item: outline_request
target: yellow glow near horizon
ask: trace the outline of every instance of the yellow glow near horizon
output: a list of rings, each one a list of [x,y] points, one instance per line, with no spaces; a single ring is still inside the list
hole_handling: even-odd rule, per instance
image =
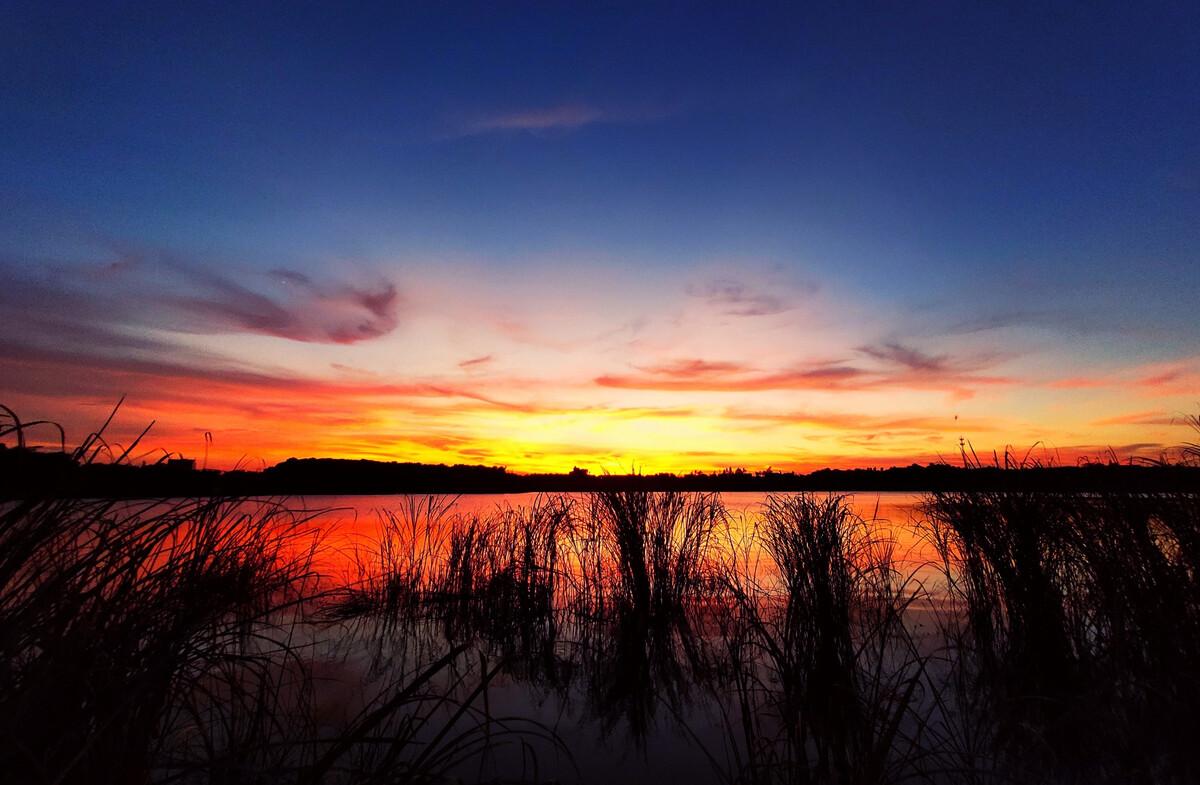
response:
[[[125,442],[152,420],[157,423],[141,447],[207,459],[213,468],[260,467],[295,455],[503,466],[518,472],[567,471],[576,465],[597,472],[718,470],[727,467],[808,471],[823,467],[882,466],[956,458],[962,438],[983,454],[1011,446],[1020,453],[1036,444],[1046,459],[1067,462],[1106,454],[1152,456],[1190,437],[1183,416],[1194,411],[1200,392],[1200,356],[1153,363],[1061,357],[1051,350],[997,353],[974,335],[916,344],[877,337],[878,318],[862,306],[788,291],[786,282],[765,280],[773,308],[746,314],[674,281],[544,280],[532,284],[486,278],[450,285],[436,274],[421,287],[430,294],[394,332],[347,344],[316,343],[245,332],[219,336],[157,329],[144,334],[196,362],[183,364],[167,353],[150,362],[137,357],[24,357],[7,363],[1,400],[23,415],[61,420],[75,436],[91,432],[123,393],[128,400],[111,434]],[[549,294],[585,284],[588,294],[566,301]],[[736,296],[758,302],[747,284]]]

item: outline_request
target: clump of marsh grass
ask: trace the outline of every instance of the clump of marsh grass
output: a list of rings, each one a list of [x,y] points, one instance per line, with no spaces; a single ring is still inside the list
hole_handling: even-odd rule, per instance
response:
[[[239,682],[225,684],[232,690],[257,679],[274,655],[287,653],[286,631],[276,625],[281,614],[299,609],[308,572],[306,551],[295,540],[305,535],[303,522],[272,505],[252,512],[219,499],[135,504],[55,500],[18,503],[0,515],[0,704],[4,706],[0,747],[9,772],[23,772],[27,781],[87,781],[100,769],[133,781],[146,778],[157,755],[165,719],[211,686],[221,666],[236,660]]]
[[[1200,778],[1190,750],[1200,686],[1200,493],[1039,493],[1002,489],[929,494],[922,509],[946,585],[930,590],[903,569],[884,525],[856,514],[847,496],[771,494],[750,520],[734,525],[717,495],[641,491],[538,497],[527,506],[462,515],[450,497],[412,496],[381,512],[379,537],[354,551],[344,580],[318,574],[324,556],[319,513],[294,514],[280,501],[201,499],[131,502],[36,498],[0,507],[0,764],[13,780],[36,782],[122,781],[360,783],[538,778],[534,746],[568,757],[552,730],[492,712],[493,689],[513,678],[527,687],[552,686],[563,704],[580,694],[607,733],[621,722],[641,744],[663,709],[728,782],[747,783],[1009,782],[1192,782]],[[126,460],[133,448],[108,445],[99,430],[66,460]],[[725,723],[725,754],[690,730],[689,722],[714,707]],[[0,411],[0,435],[23,441],[28,423]]]
[[[745,782],[885,782],[913,769],[918,743],[912,735],[921,722],[916,713],[917,692],[925,682],[924,659],[914,643],[905,613],[920,591],[896,567],[891,543],[854,512],[845,496],[770,495],[763,506],[756,530],[723,572],[733,605],[721,626],[728,658],[727,683],[736,701],[726,720],[731,730],[732,779]]]
[[[680,622],[683,612],[705,586],[714,532],[725,519],[725,511],[718,494],[636,491],[601,491],[592,496],[585,535],[591,543],[599,546],[596,554],[602,567],[612,571],[608,600],[619,605],[633,615],[662,624]]]
[[[590,636],[586,650],[591,661],[589,671],[592,699],[608,724],[624,718],[635,739],[643,739],[660,700],[676,706],[686,690],[688,668],[694,672],[704,665],[694,622],[711,581],[713,533],[725,522],[726,512],[717,495],[640,491],[604,491],[591,496],[587,517],[581,523],[581,575],[585,587],[580,608]]]
[[[1190,781],[1197,773],[1183,738],[1197,730],[1193,709],[1200,696],[1200,609],[1194,548],[1200,529],[1200,495],[1184,493],[1144,494],[1113,491],[1091,494],[1037,493],[1017,489],[986,492],[942,492],[929,495],[925,508],[931,535],[944,561],[949,601],[957,607],[960,623],[945,630],[955,654],[956,684],[987,723],[993,770],[1067,782]]]
[[[562,558],[563,541],[570,537],[573,524],[573,503],[568,497],[539,497],[528,507],[499,509],[491,522],[489,543],[491,553],[486,577],[475,596],[472,612],[476,628],[482,630],[488,641],[505,656],[512,667],[519,668],[526,677],[536,679],[544,676],[552,686],[562,682],[556,648],[565,600],[560,596],[567,577]]]
[[[430,596],[443,581],[443,560],[450,545],[455,497],[439,495],[403,497],[398,505],[377,510],[379,530],[369,543],[357,543],[349,556],[353,572],[342,580],[324,610],[328,617],[348,621],[369,618],[376,634],[411,632],[424,615]]]
[[[335,655],[350,618],[345,602],[365,596],[391,610],[414,608],[412,596],[437,582],[421,571],[435,560],[428,542],[416,542],[416,529],[391,518],[394,536],[382,556],[401,581],[375,585],[357,595],[331,594],[328,577],[317,574],[322,536],[318,514],[295,513],[280,501],[241,499],[177,499],[126,502],[65,498],[32,498],[0,506],[0,765],[11,780],[32,783],[145,782],[388,782],[438,779],[497,749],[509,737],[555,739],[535,724],[494,716],[486,710],[486,692],[501,666],[480,656],[478,671],[472,668],[471,646],[426,644],[418,659],[391,662],[371,685],[364,670],[345,688],[362,706],[323,717],[317,694],[331,690],[316,674],[318,664]],[[134,446],[113,450],[104,441],[100,429],[67,457],[69,461],[126,460]],[[403,522],[428,521],[440,503],[428,502]],[[13,416],[5,427],[9,436],[30,425]],[[396,629],[374,630],[390,641]]]

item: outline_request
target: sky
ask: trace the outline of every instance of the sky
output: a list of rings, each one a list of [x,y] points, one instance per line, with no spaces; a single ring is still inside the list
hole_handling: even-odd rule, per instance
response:
[[[135,456],[189,455],[214,468],[260,467],[294,455],[504,465],[515,471],[666,471],[907,465],[957,457],[961,444],[1070,464],[1083,458],[1148,457],[1193,438],[1186,421],[1200,406],[1200,5],[905,3],[901,4],[692,3],[78,4],[5,2],[0,13],[0,401],[26,419],[52,418],[78,442],[125,397],[108,439],[125,446],[153,421]]]

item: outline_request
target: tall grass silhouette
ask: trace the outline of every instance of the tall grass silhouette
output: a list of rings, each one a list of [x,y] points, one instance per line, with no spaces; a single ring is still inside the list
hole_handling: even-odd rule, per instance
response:
[[[594,726],[596,736],[630,740],[647,756],[665,732],[689,741],[719,781],[734,783],[1193,782],[1200,776],[1189,746],[1200,727],[1200,493],[1056,493],[1000,490],[927,493],[914,524],[934,548],[937,583],[898,551],[885,522],[862,517],[844,494],[771,494],[742,518],[731,515],[718,495],[639,490],[531,497],[527,504],[464,514],[451,497],[411,496],[378,512],[378,533],[334,554],[326,511],[296,511],[284,500],[214,498],[117,501],[40,497],[0,505],[0,767],[20,782],[342,782],[537,781],[546,776],[587,779],[553,727],[492,710],[495,689],[520,683],[534,702],[550,700]],[[129,460],[137,445],[109,446],[100,429],[63,458],[73,462]],[[27,428],[51,428],[3,410],[0,433],[24,447]],[[721,729],[717,743],[702,734],[705,721]],[[1200,461],[1185,447],[1180,462]]]
[[[501,667],[464,645],[432,642],[410,658],[394,659],[366,691],[347,684],[346,709],[323,717],[317,693],[328,689],[314,673],[321,662],[336,657],[337,642],[348,635],[346,597],[313,569],[322,546],[319,513],[296,514],[280,501],[236,499],[176,499],[130,502],[35,497],[0,507],[0,765],[14,782],[49,783],[205,781],[372,782],[435,778],[513,735],[513,722],[489,714],[477,705]],[[125,461],[133,447],[111,453],[100,430],[72,453],[71,460],[94,461],[103,451]],[[372,594],[390,603],[406,602],[411,586],[391,584]],[[390,627],[369,632],[381,650]],[[11,417],[7,428],[19,435],[28,424]],[[525,735],[547,735],[524,722]],[[431,506],[410,518],[428,520]],[[388,551],[392,563],[413,565]]]
[[[729,779],[746,782],[884,782],[908,773],[916,740],[905,735],[919,724],[915,698],[924,678],[924,658],[918,651],[905,618],[921,588],[898,570],[891,542],[852,510],[843,495],[768,496],[758,517],[758,525],[742,547],[761,550],[760,555],[730,563],[723,576],[732,604],[721,628],[729,660],[729,688],[736,701],[729,720],[735,769]]]
[[[994,770],[1072,782],[1107,781],[1188,782],[1200,775],[1186,740],[1200,730],[1193,713],[1200,695],[1200,598],[1194,546],[1200,530],[1200,495],[1187,493],[1145,494],[1112,491],[1093,494],[1034,493],[1017,489],[992,492],[932,493],[924,506],[930,534],[944,560],[949,601],[957,607],[945,634],[954,649],[958,689],[971,695],[976,712],[988,720],[982,727]]]

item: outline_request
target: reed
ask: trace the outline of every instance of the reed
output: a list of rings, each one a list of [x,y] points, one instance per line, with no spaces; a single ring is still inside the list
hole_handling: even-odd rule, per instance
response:
[[[706,667],[696,620],[711,578],[713,534],[725,521],[725,509],[716,495],[641,491],[611,491],[590,495],[588,513],[579,528],[585,541],[583,563],[591,566],[584,575],[590,586],[585,595],[594,602],[584,612],[588,623],[584,649],[590,697],[608,726],[622,720],[640,743],[654,721],[660,702],[677,710],[695,676]]]
[[[209,688],[225,664],[238,661],[237,682],[225,683],[231,691],[259,677],[272,659],[288,653],[287,630],[276,625],[279,615],[298,609],[309,574],[306,550],[295,540],[307,536],[303,521],[270,504],[251,513],[220,499],[138,504],[55,500],[21,503],[0,514],[0,650],[3,757],[9,771],[22,772],[28,781],[88,781],[97,770],[119,773],[134,782],[146,778],[158,749],[164,718]]]
[[[1190,748],[1200,694],[1200,493],[1055,493],[1001,490],[928,493],[919,524],[938,556],[942,585],[924,585],[897,554],[883,521],[862,518],[845,495],[771,494],[747,520],[733,521],[718,495],[625,491],[536,497],[529,505],[463,515],[451,497],[413,496],[380,512],[378,534],[342,556],[350,574],[328,576],[325,511],[293,512],[284,500],[210,499],[115,501],[36,498],[0,506],[0,766],[16,782],[124,782],[380,782],[538,779],[535,748],[571,760],[551,728],[492,711],[491,691],[513,680],[566,706],[576,700],[601,735],[622,727],[645,749],[652,732],[679,732],[730,783],[1046,782],[1182,783],[1200,780]],[[69,461],[127,460],[133,448],[108,446],[101,428],[65,457]],[[708,711],[726,728],[723,750],[700,738],[691,725]],[[0,435],[23,441],[28,424],[0,411]]]
[[[735,705],[729,726],[741,740],[730,752],[738,770],[730,778],[748,782],[886,782],[909,769],[916,742],[904,734],[918,724],[915,697],[924,680],[924,662],[911,637],[905,614],[919,592],[896,568],[890,543],[852,511],[845,496],[769,495],[744,550],[760,550],[762,555],[730,560],[723,575],[735,608],[722,626]]]
[[[1199,774],[1182,738],[1194,732],[1200,653],[1200,610],[1194,547],[1200,527],[1200,507],[1197,494],[1140,494],[1113,491],[1095,494],[1034,493],[1014,490],[985,493],[935,493],[925,505],[932,538],[942,555],[950,598],[959,606],[958,625],[945,633],[954,643],[959,689],[976,695],[976,712],[992,720],[985,728],[996,768],[1065,782],[1192,781]]]
[[[392,536],[380,553],[403,581],[356,587],[354,596],[337,589],[314,568],[323,559],[321,513],[296,513],[281,501],[238,499],[185,499],[126,502],[37,497],[0,507],[0,765],[12,781],[36,783],[145,782],[382,782],[434,780],[497,749],[513,737],[555,739],[533,722],[493,715],[477,706],[502,666],[464,644],[427,643],[414,659],[391,660],[372,683],[325,684],[318,674],[322,662],[337,662],[339,643],[352,634],[348,601],[369,598],[389,612],[414,606],[408,590],[435,583],[420,570],[436,561],[428,542],[416,542],[413,534],[448,506],[423,501],[403,518],[388,518]],[[69,456],[72,461],[95,460],[104,449],[100,430]],[[318,694],[341,690],[348,702],[342,712],[323,713]],[[396,628],[374,628],[379,651],[394,644]],[[130,447],[113,456],[125,461]]]

